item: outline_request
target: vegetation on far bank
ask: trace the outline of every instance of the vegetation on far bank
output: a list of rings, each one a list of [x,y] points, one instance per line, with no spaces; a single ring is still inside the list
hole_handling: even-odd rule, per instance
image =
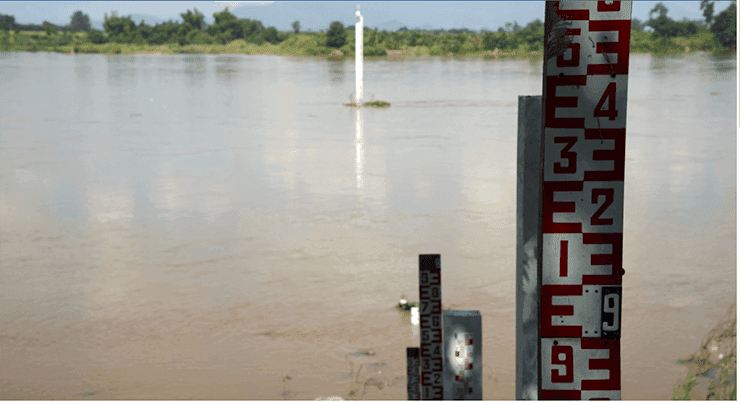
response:
[[[47,22],[39,26],[16,24],[13,16],[0,15],[0,51],[41,51],[67,53],[133,54],[138,53],[264,54],[302,56],[318,56],[338,60],[355,57],[354,26],[345,27],[339,22],[333,22],[326,32],[300,32],[300,22],[294,21],[292,32],[282,32],[272,27],[265,28],[260,21],[238,18],[226,10],[214,14],[215,23],[207,26],[202,13],[195,9],[181,14],[182,22],[172,21],[150,26],[141,21],[138,25],[129,17],[120,17],[114,12],[105,18],[105,33],[90,29],[89,17],[79,11],[74,13],[68,26],[59,27]],[[366,58],[417,56],[444,56],[498,58],[541,58],[543,53],[544,24],[538,19],[522,27],[515,22],[499,28],[497,32],[482,31],[478,32],[462,29],[425,31],[402,28],[394,33],[365,28],[363,53]],[[676,54],[700,51],[712,52],[716,56],[734,56],[736,43],[736,3],[732,2],[726,10],[713,16],[713,2],[705,0],[701,3],[705,16],[705,21],[674,21],[667,17],[667,9],[661,2],[652,10],[648,21],[633,19],[630,45],[631,53]],[[649,27],[653,32],[645,31]]]

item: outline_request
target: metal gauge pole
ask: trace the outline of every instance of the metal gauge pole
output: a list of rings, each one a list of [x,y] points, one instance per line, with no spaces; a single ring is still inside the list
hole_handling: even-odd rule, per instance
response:
[[[539,328],[540,352],[539,399],[621,399],[620,342],[623,268],[622,263],[625,151],[628,72],[632,3],[628,1],[547,1],[546,5],[542,121],[542,142],[541,229],[539,235]]]

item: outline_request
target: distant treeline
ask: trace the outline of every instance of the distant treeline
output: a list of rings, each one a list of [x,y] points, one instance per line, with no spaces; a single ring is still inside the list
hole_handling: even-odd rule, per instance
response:
[[[40,50],[67,51],[67,47],[72,46],[72,51],[101,51],[96,45],[112,44],[127,45],[122,48],[159,46],[166,45],[170,48],[188,47],[195,52],[218,52],[217,46],[234,43],[242,48],[273,45],[271,52],[276,54],[319,55],[338,54],[342,57],[354,56],[354,25],[345,26],[340,22],[333,22],[325,32],[301,33],[299,20],[292,23],[292,31],[279,31],[274,27],[265,27],[260,21],[238,18],[226,10],[212,14],[216,22],[207,26],[204,14],[195,9],[180,14],[182,21],[170,21],[150,26],[141,21],[137,23],[127,16],[119,17],[114,10],[109,17],[105,13],[104,32],[92,30],[88,16],[77,10],[71,17],[70,25],[60,26],[45,22],[41,25],[15,23],[15,17],[0,14],[0,50]],[[495,32],[485,30],[473,31],[468,29],[428,30],[401,28],[394,32],[365,28],[364,51],[365,56],[384,56],[395,51],[408,51],[414,49],[415,54],[441,55],[448,54],[474,54],[491,51],[528,53],[543,52],[544,24],[538,19],[522,26],[515,22],[506,24]],[[714,17],[714,2],[705,0],[700,3],[706,19],[697,21],[675,21],[667,17],[668,9],[660,2],[650,13],[648,21],[632,20],[632,34],[631,47],[633,52],[654,52],[671,48],[696,50],[700,43],[702,49],[733,48],[736,44],[736,3],[732,2],[728,9]],[[44,36],[23,33],[43,30]],[[122,47],[108,47],[104,49],[116,49],[120,54]],[[650,27],[653,32],[644,32]]]

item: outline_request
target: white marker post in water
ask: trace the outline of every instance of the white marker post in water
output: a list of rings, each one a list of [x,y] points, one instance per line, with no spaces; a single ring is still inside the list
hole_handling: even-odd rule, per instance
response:
[[[356,13],[357,21],[355,29],[355,41],[356,77],[356,90],[355,94],[357,107],[360,107],[363,94],[363,36],[364,32],[363,23],[363,18],[359,10]]]
[[[539,311],[540,368],[538,400],[621,399],[620,335],[621,331],[623,219],[627,94],[632,1],[547,1],[546,5],[542,121],[541,225],[539,232]]]

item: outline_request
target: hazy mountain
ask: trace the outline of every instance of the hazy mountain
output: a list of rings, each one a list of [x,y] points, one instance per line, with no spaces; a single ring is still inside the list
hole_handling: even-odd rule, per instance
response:
[[[407,25],[400,22],[394,20],[394,21],[387,22],[379,25],[376,28],[380,31],[386,30],[384,31],[394,32],[403,27],[408,27]]]
[[[501,25],[507,22],[500,18],[493,18],[496,13],[514,6],[516,12],[512,11],[509,15],[517,14],[521,21],[528,22],[540,14],[544,15],[544,3],[526,2],[515,3],[495,2],[468,3],[440,2],[421,3],[417,2],[362,2],[360,8],[366,27],[394,31],[404,26],[409,28],[425,26],[429,29],[443,29],[462,28],[479,29],[483,27],[495,25],[494,19],[501,19]],[[278,2],[269,4],[248,4],[230,9],[232,13],[240,18],[259,19],[266,26],[274,26],[279,30],[290,30],[290,24],[297,19],[303,29],[317,31],[327,29],[332,22],[339,21],[346,26],[356,24],[355,12],[357,8],[357,3],[347,2]],[[521,12],[527,12],[532,18],[524,17]],[[475,11],[471,12],[472,3]]]
[[[355,12],[359,3],[366,27],[390,30],[396,30],[403,26],[412,29],[419,26],[430,30],[441,29],[458,29],[465,28],[476,31],[483,29],[494,31],[508,23],[516,21],[521,27],[536,19],[544,20],[544,1],[431,1],[345,2],[323,1],[311,2],[289,1],[264,4],[251,3],[234,7],[231,11],[240,18],[259,19],[266,27],[273,26],[280,30],[289,31],[291,22],[298,20],[302,30],[326,30],[333,21],[339,21],[346,26],[356,24]],[[668,16],[675,20],[701,18],[700,1],[664,1],[665,6],[669,9]],[[655,1],[634,1],[632,17],[644,21],[648,19],[649,12],[655,5]],[[716,4],[715,15],[727,8],[724,4]]]
[[[178,15],[170,18],[165,19],[154,15],[146,14],[131,14],[121,15],[119,12],[119,16],[130,16],[133,21],[138,25],[142,19],[146,24],[152,26],[156,25],[157,23],[161,23],[171,19],[172,21],[182,22],[182,18]]]

